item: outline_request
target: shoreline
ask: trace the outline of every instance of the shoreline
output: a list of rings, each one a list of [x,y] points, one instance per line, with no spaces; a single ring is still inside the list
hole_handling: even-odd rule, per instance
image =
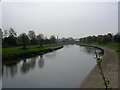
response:
[[[63,45],[59,46],[50,47],[49,49],[49,47],[46,49],[37,51],[24,53],[19,55],[15,55],[7,57],[2,57],[3,62],[6,61],[10,60],[11,58],[12,60],[13,61],[19,59],[32,57],[38,55],[42,55],[46,53],[54,51],[60,49],[64,47]]]
[[[105,47],[97,46],[91,46],[93,47],[102,48],[100,49],[104,50],[104,54],[102,58],[102,62],[101,65],[103,69],[103,71],[105,75],[105,76],[110,82],[110,87],[113,88],[118,88],[118,53],[113,50],[110,49]],[[99,72],[99,70],[96,64],[95,66],[92,70],[86,77],[82,82],[82,83],[80,88],[105,88],[105,86],[101,76]]]

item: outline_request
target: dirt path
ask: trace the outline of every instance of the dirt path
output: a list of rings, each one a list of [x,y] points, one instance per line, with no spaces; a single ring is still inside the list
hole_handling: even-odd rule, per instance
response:
[[[100,48],[104,49],[105,53],[102,60],[103,60],[102,62],[102,66],[105,76],[109,79],[110,83],[110,87],[113,88],[118,88],[118,56],[117,52],[116,52],[113,50],[103,47]],[[99,70],[97,66],[95,66],[95,67],[88,75],[82,83],[81,88],[105,88],[104,83],[99,73]]]

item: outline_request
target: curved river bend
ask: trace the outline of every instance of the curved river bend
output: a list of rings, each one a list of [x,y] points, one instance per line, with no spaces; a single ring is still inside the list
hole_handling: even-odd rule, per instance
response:
[[[3,65],[3,85],[2,83],[3,88],[80,88],[81,83],[82,81],[94,67],[96,64],[95,60],[94,59],[94,54],[93,54],[91,49],[83,47],[76,45],[65,45],[64,48],[54,51],[50,53],[45,54],[41,56],[38,56],[22,60],[19,62],[15,64],[9,66],[7,65]]]

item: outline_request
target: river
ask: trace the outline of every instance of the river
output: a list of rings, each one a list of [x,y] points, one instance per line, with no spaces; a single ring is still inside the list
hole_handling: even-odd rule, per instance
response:
[[[2,86],[4,88],[80,88],[81,83],[92,69],[93,69],[96,64],[94,57],[93,49],[91,49],[84,47],[76,45],[65,45],[63,48],[56,51],[51,52],[40,56],[30,57],[32,58],[23,59],[16,63],[10,65],[4,64],[1,66],[3,67]]]

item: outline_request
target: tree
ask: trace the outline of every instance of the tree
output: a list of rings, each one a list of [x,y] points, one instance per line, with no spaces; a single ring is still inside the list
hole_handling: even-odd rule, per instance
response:
[[[51,35],[50,39],[52,43],[56,42],[56,39],[54,35]]]
[[[28,35],[31,41],[31,44],[36,44],[36,35],[34,31],[30,31],[29,30]]]
[[[103,43],[103,35],[98,35],[97,40],[98,43]]]
[[[110,33],[107,34],[111,42],[113,39],[113,35]]]
[[[14,30],[13,28],[10,28],[9,32],[9,36],[11,36],[16,37],[17,35],[17,34]]]
[[[13,28],[10,28],[9,32],[8,30],[4,30],[4,35],[3,42],[3,46],[15,46],[16,44],[16,39],[17,41],[16,35],[17,35]],[[9,37],[8,35],[9,33]]]
[[[5,37],[9,36],[8,35],[8,30],[4,30],[3,35]]]
[[[37,34],[37,39],[38,43],[42,49],[43,46],[43,42],[44,36],[43,34],[39,34],[38,36]]]
[[[1,28],[0,29],[0,39],[4,38],[3,37],[3,32]]]
[[[5,37],[4,39],[4,43],[8,46],[15,46],[16,44],[16,37],[10,36],[9,37]]]
[[[113,39],[115,43],[120,43],[120,33],[116,33],[118,34],[114,35]]]
[[[2,41],[3,35],[2,29],[0,27],[0,45],[2,45]]]
[[[23,49],[25,49],[27,44],[29,44],[30,41],[28,35],[27,37],[26,33],[23,33],[19,35],[18,38],[22,45],[23,45]]]
[[[16,41],[17,37],[16,39],[17,34],[12,27],[11,29],[10,27],[8,39],[7,42],[8,40],[8,45],[13,46],[17,45],[16,44]]]

